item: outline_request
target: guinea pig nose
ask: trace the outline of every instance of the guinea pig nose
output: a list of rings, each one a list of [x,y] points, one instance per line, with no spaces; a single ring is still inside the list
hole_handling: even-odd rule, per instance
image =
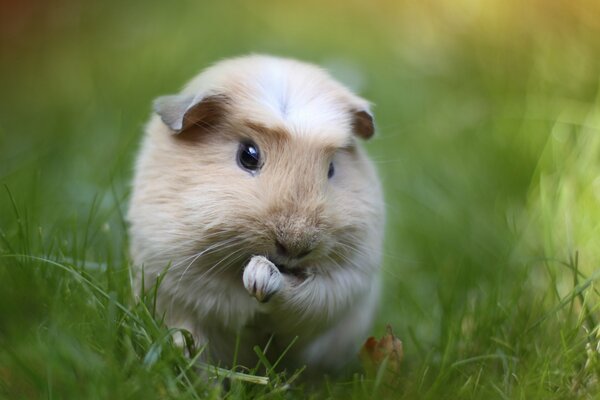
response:
[[[278,241],[276,241],[275,246],[276,244],[277,253],[282,256],[288,256],[288,251],[286,247]]]
[[[311,248],[286,246],[277,240],[275,244],[278,255],[285,257],[298,258],[296,259],[302,258],[309,254],[313,249]]]

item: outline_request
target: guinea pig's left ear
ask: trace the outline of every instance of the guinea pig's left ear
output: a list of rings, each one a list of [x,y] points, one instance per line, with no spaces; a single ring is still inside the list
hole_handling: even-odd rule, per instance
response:
[[[355,134],[363,139],[367,139],[371,138],[374,134],[375,130],[373,117],[371,113],[368,109],[362,109],[360,110],[354,110],[353,113],[352,127]]]
[[[205,97],[190,95],[169,95],[157,98],[153,104],[153,109],[160,117],[163,122],[176,134],[178,134],[194,126],[209,128],[219,121],[223,113],[226,102],[225,96],[219,95],[210,95]]]

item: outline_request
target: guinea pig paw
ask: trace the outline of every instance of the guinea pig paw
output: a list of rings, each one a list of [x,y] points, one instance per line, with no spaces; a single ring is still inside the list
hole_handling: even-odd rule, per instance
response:
[[[243,282],[244,286],[251,296],[255,297],[260,303],[265,303],[279,290],[282,285],[283,278],[280,272],[274,264],[266,258],[262,256],[253,256],[246,266],[243,273]]]

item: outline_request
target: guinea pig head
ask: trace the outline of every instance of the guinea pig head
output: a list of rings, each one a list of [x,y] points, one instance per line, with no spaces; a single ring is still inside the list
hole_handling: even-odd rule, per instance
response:
[[[290,268],[302,267],[322,258],[333,259],[350,250],[356,250],[358,241],[369,233],[366,225],[379,210],[379,204],[373,199],[373,172],[357,139],[369,139],[374,133],[373,120],[366,101],[353,94],[318,68],[289,60],[255,56],[241,60],[229,60],[208,70],[188,85],[182,94],[158,98],[155,109],[163,128],[159,140],[162,157],[170,158],[164,167],[171,176],[165,180],[179,204],[179,226],[192,236],[198,235],[197,251],[207,248],[217,239],[231,244],[226,251],[240,253],[240,260],[257,254],[264,255],[280,266]]]

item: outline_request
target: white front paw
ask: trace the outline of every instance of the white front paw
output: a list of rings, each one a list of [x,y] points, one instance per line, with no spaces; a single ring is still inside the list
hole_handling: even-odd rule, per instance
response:
[[[280,272],[275,265],[266,258],[262,256],[253,256],[245,268],[243,274],[243,283],[248,292],[257,299],[261,303],[267,302],[281,287],[283,278]]]

